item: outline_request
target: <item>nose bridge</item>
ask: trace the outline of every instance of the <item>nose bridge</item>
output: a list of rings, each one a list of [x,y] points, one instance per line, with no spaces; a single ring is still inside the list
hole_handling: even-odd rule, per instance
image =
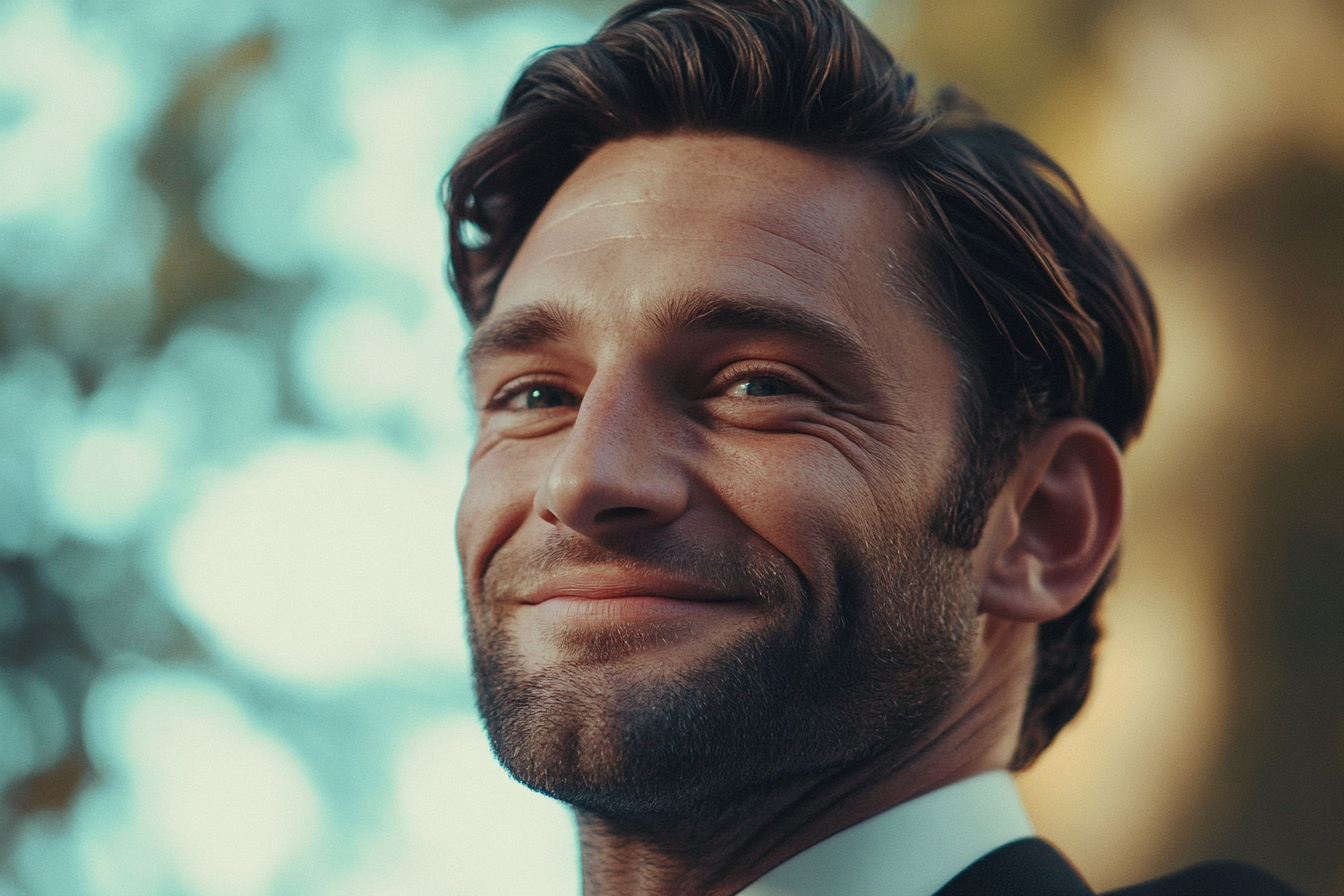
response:
[[[670,424],[667,402],[653,382],[628,365],[600,370],[590,382],[582,398],[578,412],[538,494],[535,508],[544,518],[590,535],[615,525],[664,525],[684,512],[689,496],[689,483],[676,455],[674,427]]]
[[[642,440],[647,445],[656,442],[646,430],[654,429],[656,413],[646,395],[648,389],[630,376],[612,372],[593,379],[585,393],[557,466],[580,472],[590,466],[596,471],[607,470],[611,476],[622,475],[628,466],[635,473],[642,464],[634,445]]]

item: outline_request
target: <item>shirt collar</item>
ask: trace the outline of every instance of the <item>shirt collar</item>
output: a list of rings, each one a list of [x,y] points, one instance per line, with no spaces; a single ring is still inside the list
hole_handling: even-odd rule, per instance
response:
[[[1011,775],[999,769],[966,778],[901,804],[831,836],[781,864],[741,892],[742,896],[932,896],[958,873],[984,855],[1012,841],[1035,836]]]

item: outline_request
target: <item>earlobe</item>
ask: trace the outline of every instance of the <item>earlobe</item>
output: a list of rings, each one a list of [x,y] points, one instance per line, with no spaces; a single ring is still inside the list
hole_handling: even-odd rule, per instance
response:
[[[1102,427],[1090,419],[1068,418],[1048,425],[1031,439],[991,510],[977,560],[985,570],[980,609],[993,616],[1024,622],[1042,622],[1062,616],[1079,603],[1101,576],[1118,543],[1123,513],[1123,485],[1119,449]]]

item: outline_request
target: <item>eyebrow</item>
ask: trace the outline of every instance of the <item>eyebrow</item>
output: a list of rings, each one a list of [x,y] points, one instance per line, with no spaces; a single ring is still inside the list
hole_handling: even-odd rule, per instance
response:
[[[466,363],[471,368],[490,356],[519,352],[572,337],[579,331],[578,322],[573,312],[556,301],[548,300],[506,312],[478,327],[472,336],[464,353]]]
[[[801,306],[706,291],[695,291],[677,295],[653,317],[653,327],[662,332],[737,332],[774,335],[806,342],[819,347],[829,358],[869,369],[876,368],[875,356],[843,325]],[[572,338],[581,331],[578,319],[569,308],[554,300],[547,300],[506,312],[482,324],[473,335],[464,354],[468,366],[474,366],[491,356],[525,351]]]
[[[666,330],[681,330],[691,332],[743,332],[776,335],[810,343],[819,347],[831,357],[857,366],[874,367],[875,358],[872,353],[858,341],[849,328],[802,306],[709,292],[689,292],[675,298],[656,318],[657,325]]]

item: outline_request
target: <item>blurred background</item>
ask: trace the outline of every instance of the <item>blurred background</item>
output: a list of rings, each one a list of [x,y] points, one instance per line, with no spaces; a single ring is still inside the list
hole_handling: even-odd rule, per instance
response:
[[[392,0],[0,0],[0,896],[400,896],[576,893],[574,830],[565,809],[510,782],[492,761],[472,709],[451,528],[472,428],[457,367],[464,331],[443,283],[437,182],[465,142],[489,121],[519,65],[543,46],[584,39],[617,4]],[[1164,314],[1165,368],[1148,434],[1130,451],[1131,502],[1122,579],[1109,598],[1096,692],[1081,717],[1021,782],[1040,831],[1063,847],[1097,887],[1116,886],[1209,856],[1253,860],[1313,894],[1344,895],[1344,2],[1321,0],[873,0],[855,6],[927,85],[954,81],[1058,157],[1147,274]]]

